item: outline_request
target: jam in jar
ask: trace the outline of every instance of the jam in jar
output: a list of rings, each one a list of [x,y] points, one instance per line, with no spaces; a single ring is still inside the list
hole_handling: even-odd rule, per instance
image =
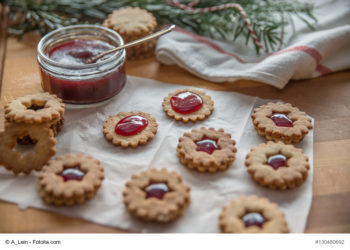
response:
[[[125,50],[123,49],[108,55],[92,63],[87,63],[87,59],[124,44],[119,34],[112,30],[103,27],[92,25],[75,25],[55,30],[42,38],[38,45],[38,62],[40,66],[42,81],[42,86],[44,90],[59,97],[66,103],[81,104],[86,104],[99,102],[107,99],[115,95],[121,91],[124,86],[126,81],[125,66]]]

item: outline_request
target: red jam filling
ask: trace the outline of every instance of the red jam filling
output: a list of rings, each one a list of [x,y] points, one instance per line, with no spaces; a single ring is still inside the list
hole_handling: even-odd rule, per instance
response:
[[[263,215],[259,213],[253,212],[245,214],[242,218],[243,223],[244,222],[245,227],[256,226],[260,227],[261,228],[265,221],[265,219]]]
[[[185,91],[175,95],[171,97],[170,102],[173,110],[178,113],[185,114],[189,114],[198,111],[203,106],[203,102],[201,97],[198,95],[194,93],[189,91]]]
[[[125,64],[124,64],[106,73],[101,68],[101,76],[92,77],[84,79],[68,79],[64,75],[60,76],[53,75],[41,67],[42,85],[43,89],[48,92],[56,95],[64,101],[64,102],[82,104],[93,103],[105,100],[120,92],[124,86],[126,81]],[[98,40],[87,40],[79,39],[64,42],[55,46],[48,51],[47,55],[51,60],[68,65],[76,65],[80,66],[86,64],[86,59],[92,55],[96,55],[112,48],[114,48],[114,46],[106,42]],[[97,63],[109,56],[111,55],[105,55],[107,56],[98,60]]]
[[[153,197],[159,199],[163,199],[163,197],[166,193],[170,191],[168,185],[164,183],[153,183],[146,187],[144,191],[146,192],[146,199]]]
[[[126,136],[130,136],[135,135],[139,133],[145,129],[147,127],[148,123],[147,119],[141,116],[135,115],[131,115],[133,116],[128,116],[122,119],[116,124],[115,129],[115,133],[119,135]]]
[[[215,150],[219,149],[218,144],[217,146],[217,141],[206,138],[204,138],[201,140],[196,142],[197,146],[197,151],[201,151],[205,152],[209,154],[212,154]]]
[[[60,175],[62,176],[65,182],[73,180],[80,181],[82,180],[85,174],[85,173],[80,170],[80,167],[76,167],[72,168],[65,168]]]
[[[281,154],[277,154],[277,155],[270,156],[268,159],[268,165],[269,165],[276,170],[281,167],[287,167],[287,158],[286,156]]]
[[[280,113],[273,113],[271,117],[270,118],[273,122],[274,120],[275,125],[281,127],[293,127],[293,122],[286,114]]]

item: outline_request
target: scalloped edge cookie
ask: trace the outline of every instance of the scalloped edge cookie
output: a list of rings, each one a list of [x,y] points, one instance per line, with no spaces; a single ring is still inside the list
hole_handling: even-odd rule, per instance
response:
[[[195,122],[198,120],[203,120],[211,115],[212,112],[214,108],[214,103],[210,96],[206,95],[205,92],[194,89],[190,89],[186,88],[184,89],[176,90],[176,91],[169,93],[167,97],[164,98],[162,105],[163,109],[168,116],[178,121],[189,122],[187,121]],[[203,104],[201,108],[197,111],[189,114],[182,114],[177,112],[173,110],[170,101],[171,97],[177,94],[188,91],[198,95],[201,97]]]
[[[41,197],[45,202],[52,205],[61,206],[65,205],[70,206],[83,203],[87,200],[92,198],[100,187],[104,178],[104,171],[99,161],[90,156],[81,154],[82,153],[74,154],[69,153],[65,155],[59,156],[49,161],[47,165],[45,165],[39,177],[38,189]],[[66,168],[78,166],[85,175],[81,181],[70,180],[65,182],[63,178],[60,174]]]
[[[292,145],[287,145],[281,142],[276,143],[271,141],[270,142],[264,143],[252,148],[250,152],[247,154],[245,164],[249,173],[256,182],[263,186],[273,189],[279,189],[283,190],[288,189],[292,189],[302,184],[307,177],[310,166],[308,161],[308,157],[304,154],[302,149],[297,148]],[[269,157],[278,154],[284,154],[287,158],[287,167],[281,167],[276,170],[267,164],[268,158]]]
[[[135,147],[146,144],[150,140],[154,137],[157,132],[158,126],[156,119],[151,116],[150,114],[142,112],[135,112],[121,112],[115,115],[110,116],[108,120],[107,119],[103,125],[103,133],[106,139],[111,142],[116,146],[120,145],[124,148],[131,147]],[[115,133],[115,127],[118,122],[122,119],[128,116],[133,116],[131,115],[141,116],[147,119],[148,123],[147,127],[143,129],[140,133],[130,136],[125,136],[119,135]]]
[[[232,164],[235,159],[235,155],[237,151],[235,144],[236,144],[235,140],[231,139],[231,135],[227,133],[222,129],[215,130],[214,128],[208,128],[202,127],[199,129],[194,129],[190,132],[185,133],[182,137],[179,138],[179,142],[177,148],[177,155],[181,162],[183,164],[192,169],[194,169],[200,172],[209,172],[213,173],[219,170],[225,170]],[[218,145],[220,149],[215,150],[212,154],[210,154],[201,151],[197,151],[197,146],[195,142],[203,139],[204,137],[209,139],[216,140]]]
[[[64,120],[65,104],[63,104],[61,99],[54,95],[44,92],[45,93],[40,93],[22,96],[15,99],[6,104],[4,108],[5,112],[5,117],[6,121],[13,123],[38,124],[47,123],[54,133],[54,137],[61,130],[64,124]],[[31,105],[38,106],[45,106],[38,110],[34,110],[30,109]]]
[[[256,196],[241,196],[239,199],[231,201],[228,205],[224,206],[220,215],[219,220],[219,225],[221,232],[226,233],[288,233],[289,231],[288,225],[283,212],[279,210],[278,205],[275,203],[270,202],[267,198],[259,198]],[[261,228],[254,226],[245,227],[244,223],[241,218],[247,213],[254,212],[261,213],[264,217],[266,221],[264,223]]]
[[[259,107],[255,108],[251,116],[255,129],[258,131],[259,135],[264,136],[267,140],[282,141],[288,144],[292,143],[296,143],[302,140],[309,131],[309,130],[313,128],[312,123],[312,119],[308,117],[306,113],[293,106],[289,103],[281,103],[283,102],[271,103],[271,102],[266,104]],[[273,113],[281,113],[287,115],[289,119],[293,120],[293,127],[282,127],[276,126],[274,122],[270,118]]]
[[[7,169],[11,171],[16,175],[19,173],[23,173],[27,175],[33,170],[39,171],[49,160],[56,152],[55,148],[56,140],[51,129],[47,127],[47,124],[26,124],[6,123],[4,131],[0,132],[0,165],[3,165]],[[34,152],[23,156],[15,150],[15,147],[18,139],[26,137],[27,135],[35,141],[36,141]]]
[[[190,187],[184,184],[180,175],[175,172],[171,172],[164,168],[162,169],[152,169],[132,175],[131,179],[127,182],[123,194],[123,198],[125,205],[130,213],[141,220],[164,223],[169,222],[180,216],[189,205],[190,203]],[[153,198],[153,197],[146,199],[146,193],[142,190],[153,183],[159,183],[161,182],[166,183],[171,191],[164,194],[162,199]]]

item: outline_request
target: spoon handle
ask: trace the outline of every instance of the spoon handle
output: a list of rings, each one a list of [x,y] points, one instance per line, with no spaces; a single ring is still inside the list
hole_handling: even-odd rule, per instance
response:
[[[93,57],[88,60],[90,62],[94,62],[99,59],[108,54],[115,52],[119,50],[133,46],[158,37],[163,35],[171,31],[175,28],[175,25],[172,25],[164,29],[150,35],[134,41],[128,43],[113,49],[105,52]]]

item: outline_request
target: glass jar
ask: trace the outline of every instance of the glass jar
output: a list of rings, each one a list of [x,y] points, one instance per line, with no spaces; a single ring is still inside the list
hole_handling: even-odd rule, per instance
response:
[[[115,95],[121,91],[126,82],[125,65],[126,54],[125,49],[120,50],[110,55],[106,58],[90,64],[76,64],[68,62],[59,62],[51,59],[49,53],[52,49],[69,42],[77,40],[102,41],[116,47],[124,44],[123,40],[118,33],[110,29],[94,25],[75,25],[58,29],[49,33],[41,39],[37,47],[37,59],[40,67],[43,90],[56,95],[66,103],[81,104],[86,104],[99,102],[107,99]]]

